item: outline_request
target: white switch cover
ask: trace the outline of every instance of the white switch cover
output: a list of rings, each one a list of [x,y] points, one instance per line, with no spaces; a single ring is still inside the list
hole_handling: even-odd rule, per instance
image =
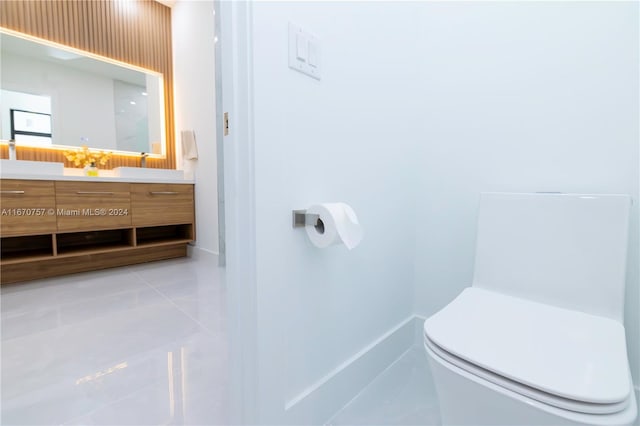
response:
[[[297,32],[296,37],[296,59],[305,62],[307,61],[307,52],[308,42],[306,38],[303,34]]]
[[[289,48],[289,67],[320,81],[321,61],[321,52],[319,40],[311,34],[305,31],[299,26],[289,22],[289,36],[288,40]]]
[[[307,63],[312,67],[317,68],[318,66],[318,54],[317,49],[318,51],[317,43],[315,42],[308,42],[308,50]]]

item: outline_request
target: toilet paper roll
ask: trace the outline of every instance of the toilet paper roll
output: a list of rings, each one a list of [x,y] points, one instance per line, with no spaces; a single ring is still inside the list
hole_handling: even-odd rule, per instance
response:
[[[315,214],[319,215],[319,219],[315,225],[306,225],[306,231],[308,236],[313,244],[317,247],[322,248],[342,243],[350,250],[356,247],[362,239],[363,233],[361,226],[353,209],[348,204],[337,202],[339,203],[326,203],[314,205],[307,209],[307,214]]]

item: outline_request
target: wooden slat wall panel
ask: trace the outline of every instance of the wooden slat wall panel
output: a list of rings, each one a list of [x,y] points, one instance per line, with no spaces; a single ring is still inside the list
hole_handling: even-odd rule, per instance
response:
[[[48,0],[44,1],[22,0],[0,0],[0,26],[121,61],[162,73],[164,78],[166,155],[165,159],[148,158],[147,167],[175,168],[175,136],[173,114],[173,102],[171,28],[171,9],[153,0],[134,0],[124,1],[102,0]],[[17,147],[17,158],[25,160],[65,162],[68,167],[73,167],[66,160],[60,151],[49,149]],[[126,156],[113,156],[106,167],[139,166],[139,158]],[[0,158],[8,158],[7,146],[0,146]]]

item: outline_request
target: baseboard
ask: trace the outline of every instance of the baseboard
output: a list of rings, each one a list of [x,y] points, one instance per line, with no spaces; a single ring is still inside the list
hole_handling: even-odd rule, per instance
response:
[[[415,342],[416,317],[412,315],[389,330],[369,344],[319,380],[297,395],[286,401],[285,407],[288,424],[323,424],[350,401],[382,372],[410,348]]]
[[[637,404],[637,406],[640,410],[640,386],[636,386],[634,387],[636,400]],[[636,419],[635,424],[636,426],[640,426],[640,414]]]
[[[218,253],[214,251],[194,245],[189,244],[187,247],[187,256],[196,259],[204,259],[208,258],[217,263],[218,261]]]

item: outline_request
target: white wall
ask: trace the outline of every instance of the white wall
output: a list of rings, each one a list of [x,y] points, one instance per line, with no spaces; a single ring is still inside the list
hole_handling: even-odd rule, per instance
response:
[[[89,138],[89,147],[99,147],[105,149],[116,149],[114,95],[113,80],[48,62],[3,52],[2,65],[2,88],[20,92],[50,96],[52,112],[52,139],[54,144],[80,146],[82,138]]]
[[[413,30],[419,23],[412,12],[421,5],[366,2],[256,2],[253,6],[253,67],[257,269],[261,420],[277,424],[327,421],[314,412],[293,414],[295,410],[285,411],[285,404],[290,404],[369,344],[413,313],[413,267],[416,221],[413,184],[416,171],[413,153],[417,135],[418,109],[422,100],[412,92],[423,78],[415,67],[407,66],[407,51],[401,47],[414,43]],[[313,203],[343,201],[353,206],[364,228],[364,242],[351,252],[341,245],[320,250],[310,244],[303,229],[292,229],[291,210],[307,208]],[[322,51],[322,78],[319,82],[288,68],[288,21],[298,24],[319,38]]]
[[[456,296],[472,280],[478,194],[482,191],[551,191],[597,193],[625,193],[634,196],[628,268],[626,318],[629,354],[636,386],[639,382],[639,316],[638,231],[639,181],[638,4],[619,2],[590,2],[462,3],[429,3],[428,12],[423,16],[420,55],[423,59],[422,111],[425,119],[418,151],[420,164],[419,213],[420,223],[417,228],[416,277],[416,312],[427,317]]]
[[[184,168],[186,175],[195,177],[196,223],[196,246],[213,253],[218,253],[218,223],[216,141],[214,46],[214,9],[212,1],[177,1],[172,9],[172,31],[173,43],[175,118],[178,168]],[[180,130],[195,130],[199,157],[195,160],[182,160]]]
[[[638,361],[638,161],[638,5],[630,3],[480,2],[253,2],[247,32],[252,41],[247,86],[239,89],[250,101],[242,120],[254,124],[245,140],[238,140],[237,151],[249,156],[240,168],[241,181],[254,173],[255,197],[238,203],[255,208],[255,247],[243,245],[255,253],[259,420],[276,424],[310,422],[317,413],[295,417],[288,408],[315,385],[340,369],[352,356],[411,314],[433,314],[471,283],[478,195],[482,191],[623,192],[635,197],[629,257],[627,324],[631,361]],[[311,247],[303,230],[291,228],[291,211],[318,202],[340,200],[353,205],[366,231],[362,245],[350,253],[340,246],[321,250]],[[315,34],[321,41],[323,71],[319,82],[287,68],[287,25],[290,21]],[[632,366],[637,383],[639,368]],[[253,283],[237,282],[240,287]]]

